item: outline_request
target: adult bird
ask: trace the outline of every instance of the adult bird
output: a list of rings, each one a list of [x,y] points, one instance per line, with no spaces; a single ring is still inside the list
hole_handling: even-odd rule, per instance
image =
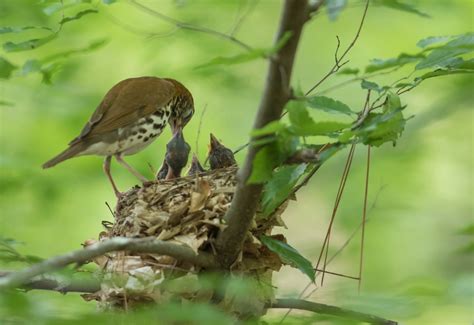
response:
[[[161,133],[168,122],[174,134],[181,132],[183,127],[189,122],[194,113],[194,104],[192,95],[181,83],[173,79],[152,77],[140,77],[122,80],[109,90],[95,111],[78,136],[70,142],[68,148],[61,153],[44,164],[42,168],[50,168],[63,161],[75,157],[89,155],[96,155],[105,156],[103,168],[112,186],[117,197],[121,195],[110,173],[111,158],[115,157],[118,162],[144,183],[147,179],[123,160],[123,156],[137,153],[154,141]]]

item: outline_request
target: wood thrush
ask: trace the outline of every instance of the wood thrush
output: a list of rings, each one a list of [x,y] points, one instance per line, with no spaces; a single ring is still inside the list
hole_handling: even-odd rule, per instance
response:
[[[69,143],[69,147],[61,153],[44,164],[42,168],[50,168],[63,161],[74,157],[86,155],[98,155],[105,156],[103,168],[113,187],[115,193],[118,197],[120,194],[110,172],[111,158],[115,157],[117,161],[143,182],[147,179],[123,160],[123,156],[135,154],[153,142],[161,133],[168,121],[174,135],[181,132],[183,127],[187,124],[194,114],[194,105],[191,93],[179,82],[172,79],[152,77],[139,77],[122,80],[109,90],[79,135]]]

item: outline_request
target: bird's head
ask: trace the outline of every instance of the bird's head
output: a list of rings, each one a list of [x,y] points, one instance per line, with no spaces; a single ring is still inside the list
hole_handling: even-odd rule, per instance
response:
[[[171,112],[170,116],[168,121],[171,127],[173,135],[181,131],[187,124],[191,119],[195,111],[193,98],[189,90],[185,87],[179,82],[173,79],[165,79],[168,81],[172,82],[176,89],[176,94],[174,99],[172,103]]]

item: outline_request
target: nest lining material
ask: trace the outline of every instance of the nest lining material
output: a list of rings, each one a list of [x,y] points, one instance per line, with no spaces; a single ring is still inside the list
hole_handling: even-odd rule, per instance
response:
[[[118,236],[138,238],[143,237],[154,237],[160,240],[190,246],[197,254],[198,250],[216,254],[213,244],[217,236],[226,226],[223,218],[231,203],[235,191],[237,167],[233,166],[203,173],[198,176],[185,177],[166,181],[153,181],[141,187],[136,187],[128,191],[118,202],[115,213],[115,222],[99,235],[101,240]],[[196,266],[186,262],[178,261],[172,257],[155,254],[143,254],[127,252],[113,252],[94,260],[102,269],[104,276],[102,288],[99,292],[84,297],[89,300],[98,300],[103,307],[115,307],[135,301],[152,301],[159,302],[177,295],[164,289],[164,283],[169,280],[185,277],[194,277],[201,270]],[[279,270],[283,263],[278,256],[262,244],[257,238],[262,234],[270,235],[272,227],[283,225],[279,217],[286,207],[284,203],[271,218],[263,219],[257,218],[244,243],[242,253],[233,268],[233,274],[259,279],[261,290],[255,293],[254,308],[259,305],[260,310],[250,312],[256,314],[262,313],[264,304],[272,299],[271,291],[271,272]],[[206,300],[199,291],[199,285],[187,285],[188,289],[177,294],[182,300]]]

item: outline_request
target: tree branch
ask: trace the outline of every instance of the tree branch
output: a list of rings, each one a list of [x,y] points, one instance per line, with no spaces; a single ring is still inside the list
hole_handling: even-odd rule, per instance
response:
[[[269,63],[269,67],[267,75],[265,88],[254,124],[254,129],[258,129],[271,122],[279,119],[285,105],[291,96],[289,87],[295,54],[303,26],[308,19],[309,13],[306,0],[285,0],[280,25],[275,41],[279,40],[287,32],[291,32],[291,37],[287,42]],[[239,171],[237,188],[231,205],[225,217],[228,222],[228,226],[219,237],[217,241],[218,260],[224,267],[228,267],[235,261],[253,219],[262,191],[262,184],[246,184],[251,172],[254,158],[261,147],[251,144],[243,166]]]
[[[325,75],[314,85],[304,94],[307,96],[319,86],[328,78],[332,75],[339,71],[340,68],[349,61],[342,62],[342,61],[356,43],[360,35],[362,28],[364,24],[369,5],[370,0],[367,0],[364,10],[357,32],[352,41],[340,57],[338,57],[338,52],[340,45],[340,41],[337,36],[337,42],[338,42],[335,55],[335,64],[326,75]]]
[[[195,265],[207,268],[213,268],[217,266],[213,255],[205,253],[201,253],[197,255],[191,248],[167,242],[156,240],[153,238],[142,238],[138,239],[132,238],[117,237],[94,244],[83,249],[74,251],[63,255],[56,256],[33,265],[30,267],[17,272],[13,272],[4,277],[0,278],[0,290],[26,285],[35,277],[64,267],[73,263],[82,263],[112,251],[129,251],[139,253],[153,253],[170,256],[183,261],[187,261]]]
[[[212,35],[222,38],[234,43],[248,51],[252,50],[252,47],[241,41],[232,35],[227,34],[208,28],[194,25],[180,21],[171,17],[165,15],[153,9],[142,4],[135,0],[129,0],[129,3],[143,11],[148,13],[153,16],[174,25],[179,28],[195,31]]]
[[[365,322],[372,324],[383,325],[395,325],[399,324],[395,321],[389,320],[373,315],[367,314],[345,309],[339,307],[317,303],[304,300],[296,299],[276,299],[276,302],[271,304],[267,305],[267,308],[282,308],[286,309],[288,308],[295,309],[304,310],[326,315],[330,315],[358,321]]]

